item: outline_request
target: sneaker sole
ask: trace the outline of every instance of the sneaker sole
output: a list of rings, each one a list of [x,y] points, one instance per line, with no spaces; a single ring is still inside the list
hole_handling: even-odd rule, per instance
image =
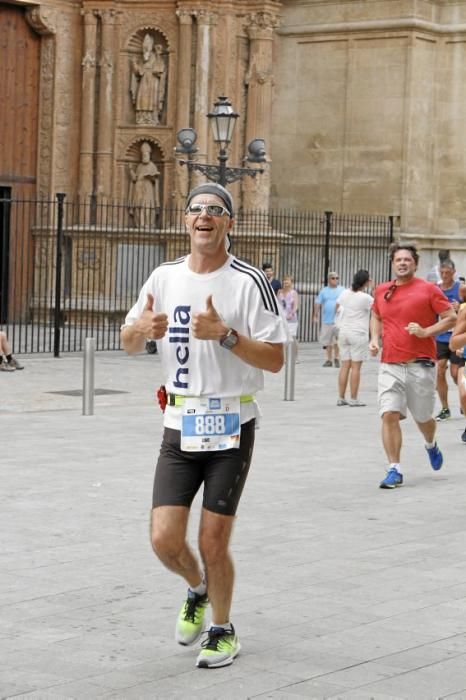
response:
[[[433,471],[440,471],[443,465],[443,455],[440,464],[434,466],[430,460],[430,456],[429,458],[429,462],[431,467]]]
[[[201,629],[200,630],[198,635],[190,641],[185,641],[181,639],[178,638],[176,630],[175,633],[175,641],[179,644],[186,647],[192,646],[197,642],[204,632],[207,626],[205,622],[204,622]]]
[[[235,653],[222,661],[213,664],[209,664],[207,659],[205,660],[201,660],[195,665],[199,668],[218,668],[230,665],[234,662],[233,661],[237,656],[242,646],[238,643],[237,649],[236,649]]]
[[[379,488],[384,489],[394,489],[403,485],[403,482],[402,482],[395,484],[391,485],[385,484],[380,484]]]

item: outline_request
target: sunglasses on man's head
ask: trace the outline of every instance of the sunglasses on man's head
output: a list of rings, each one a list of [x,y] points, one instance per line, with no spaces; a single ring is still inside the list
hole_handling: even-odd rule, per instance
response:
[[[194,203],[187,206],[186,213],[196,215],[200,215],[205,209],[209,216],[215,216],[219,217],[225,214],[229,215],[229,211],[224,207],[220,205],[216,204],[210,204]]]

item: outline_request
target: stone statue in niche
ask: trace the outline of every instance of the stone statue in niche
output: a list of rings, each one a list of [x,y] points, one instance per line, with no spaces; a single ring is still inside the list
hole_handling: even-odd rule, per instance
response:
[[[133,59],[130,91],[132,100],[136,113],[136,124],[159,125],[164,106],[166,81],[166,67],[163,55],[163,46],[155,43],[154,37],[146,33],[142,45],[142,60]]]
[[[143,142],[141,146],[141,159],[136,168],[130,167],[129,212],[135,226],[144,227],[153,226],[160,207],[159,190],[159,181],[160,173],[156,165],[151,159],[151,145],[147,142]]]

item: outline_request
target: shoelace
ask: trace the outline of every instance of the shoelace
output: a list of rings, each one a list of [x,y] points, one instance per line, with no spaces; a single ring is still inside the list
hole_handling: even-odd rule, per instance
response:
[[[195,617],[198,607],[199,602],[201,601],[201,597],[196,595],[195,597],[188,596],[185,606],[185,610],[184,619],[191,622],[195,623]]]
[[[206,639],[201,642],[201,646],[206,649],[217,651],[219,644],[224,636],[233,636],[234,633],[233,630],[228,630],[221,628],[212,628],[207,631],[207,635]]]

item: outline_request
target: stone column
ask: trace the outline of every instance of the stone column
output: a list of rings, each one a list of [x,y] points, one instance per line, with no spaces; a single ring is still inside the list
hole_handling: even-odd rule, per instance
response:
[[[79,192],[83,200],[94,192],[93,154],[94,150],[95,95],[96,65],[97,19],[94,11],[83,10],[84,32],[83,44],[82,73],[81,118],[80,166]]]
[[[39,196],[45,199],[55,198],[55,177],[54,173],[55,153],[54,137],[56,116],[56,106],[55,93],[57,77],[57,39],[58,19],[56,10],[39,6],[26,9],[25,16],[31,27],[42,37],[40,57],[40,98],[38,132],[37,192]]]
[[[96,193],[102,197],[108,197],[111,191],[112,147],[113,123],[112,117],[114,98],[113,83],[114,61],[114,30],[115,10],[105,10],[100,12],[101,20],[101,43],[98,118],[98,128],[96,162]]]
[[[177,83],[176,122],[176,128],[177,132],[183,128],[189,127],[191,93],[190,95],[191,77],[192,20],[192,10],[177,10],[176,13],[179,21],[178,50]],[[174,205],[177,207],[182,207],[188,191],[188,172],[187,167],[177,164],[175,175],[176,181],[174,197]]]
[[[206,114],[210,111],[209,98],[209,90],[211,66],[212,42],[211,29],[217,20],[217,14],[204,10],[196,10],[194,14],[197,19],[197,44],[195,90],[194,121],[194,128],[198,137],[197,141],[198,151],[197,156],[200,162],[207,162],[208,156],[208,150],[209,126]],[[193,173],[193,187],[206,180],[205,176],[199,173]]]
[[[246,146],[254,138],[265,138],[266,148],[270,148],[273,80],[273,69],[272,56],[274,31],[278,24],[277,17],[267,12],[258,12],[249,15],[246,28],[250,43],[250,58],[246,81],[248,87],[247,98],[247,116],[245,136]],[[265,163],[265,172],[254,179],[246,176],[243,181],[243,206],[246,211],[267,210],[269,205],[270,176],[268,167]],[[251,164],[251,168],[260,166]]]

